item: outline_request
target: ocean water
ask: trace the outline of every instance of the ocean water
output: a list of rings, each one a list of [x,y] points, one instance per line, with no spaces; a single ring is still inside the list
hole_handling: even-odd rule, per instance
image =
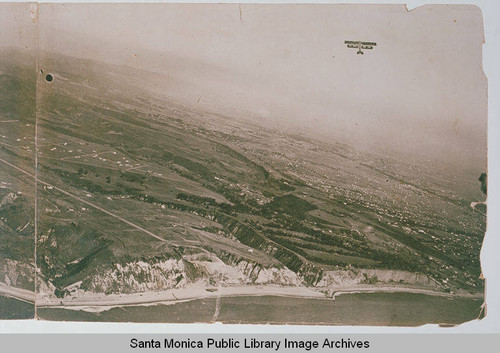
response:
[[[221,298],[219,311],[216,321],[235,324],[240,323],[305,324],[392,326],[416,326],[428,323],[453,325],[476,319],[479,315],[483,299],[461,298],[447,298],[420,294],[400,293],[363,293],[361,294],[344,294],[334,300],[293,298],[273,296],[246,296]],[[157,322],[180,323],[209,322],[213,320],[216,309],[216,299],[202,299],[170,305],[130,306],[115,308],[99,313],[91,313],[60,308],[38,309],[38,316],[47,320],[137,322]]]
[[[0,319],[30,319],[34,318],[34,313],[35,311],[34,304],[29,303],[15,299],[6,297],[0,296]]]
[[[416,326],[428,323],[445,324],[458,324],[477,318],[483,301],[469,298],[456,298],[450,299],[442,297],[418,294],[400,293],[365,293],[361,294],[345,294],[338,297],[334,301],[306,299],[270,297],[236,298],[223,298],[219,316],[219,320],[229,323],[292,323],[340,325],[399,326]],[[245,315],[240,315],[243,310]]]

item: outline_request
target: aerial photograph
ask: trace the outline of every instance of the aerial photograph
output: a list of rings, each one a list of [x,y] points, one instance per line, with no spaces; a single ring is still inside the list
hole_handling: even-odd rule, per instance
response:
[[[482,67],[483,24],[480,8],[466,5],[423,6],[409,11],[402,5],[118,4],[1,4],[0,14],[0,319],[28,319],[67,321],[392,326],[455,325],[485,317],[486,311],[480,253],[486,228],[487,160],[487,80]]]

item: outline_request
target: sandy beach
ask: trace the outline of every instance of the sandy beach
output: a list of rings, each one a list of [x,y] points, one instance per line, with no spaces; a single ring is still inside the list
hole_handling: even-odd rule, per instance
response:
[[[483,297],[482,293],[447,293],[428,289],[397,285],[362,285],[316,288],[293,286],[262,286],[248,285],[207,288],[201,286],[191,285],[184,288],[153,292],[126,294],[114,294],[92,293],[86,292],[81,295],[62,298],[39,296],[36,305],[40,308],[61,308],[94,312],[105,311],[115,307],[151,305],[164,304],[162,305],[175,304],[192,300],[222,297],[255,296],[279,296],[312,299],[322,299],[333,300],[340,295],[344,294],[363,293],[408,293],[447,297],[463,297],[478,298]],[[0,294],[6,296],[34,303],[34,293],[30,291],[13,287],[0,283]]]

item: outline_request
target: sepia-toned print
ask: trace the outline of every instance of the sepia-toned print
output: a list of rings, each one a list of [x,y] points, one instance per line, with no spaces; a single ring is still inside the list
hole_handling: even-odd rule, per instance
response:
[[[456,325],[485,315],[484,288],[479,256],[486,227],[486,162],[487,82],[481,66],[483,35],[481,10],[474,6],[425,6],[409,11],[402,5],[110,4],[1,4],[0,69],[0,318],[36,318],[47,320],[191,323],[196,322],[414,326],[429,323]]]

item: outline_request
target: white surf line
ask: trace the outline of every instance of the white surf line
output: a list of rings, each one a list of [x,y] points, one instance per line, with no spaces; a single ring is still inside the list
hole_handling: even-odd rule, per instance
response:
[[[166,240],[159,236],[121,217],[109,211],[90,202],[85,200],[62,189],[56,186],[50,184],[39,179],[37,179],[37,182],[44,185],[49,186],[62,193],[79,201],[100,211],[123,222],[124,223],[145,233],[152,237],[162,241],[167,242]],[[0,161],[23,173],[34,178],[35,176],[24,170],[8,162],[1,158],[0,157]]]

